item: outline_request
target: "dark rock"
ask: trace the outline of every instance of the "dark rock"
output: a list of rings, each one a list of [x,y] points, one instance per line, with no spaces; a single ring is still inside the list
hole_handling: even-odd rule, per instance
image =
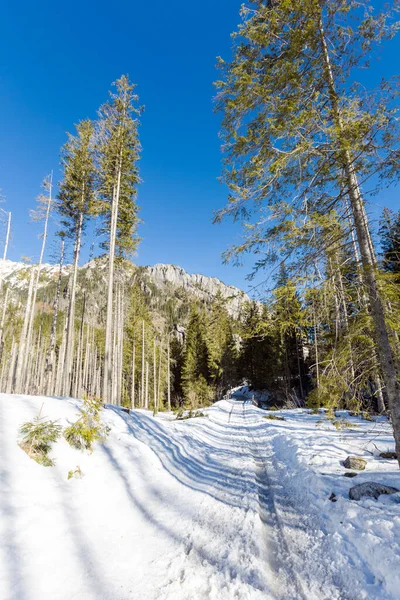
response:
[[[367,464],[366,460],[360,457],[354,456],[348,456],[344,462],[343,463],[344,467],[348,469],[359,470],[364,470]]]
[[[371,497],[377,499],[380,495],[385,494],[392,494],[400,491],[396,488],[373,482],[366,482],[352,487],[349,491],[349,497],[353,500],[357,501],[364,497]]]
[[[384,459],[390,459],[397,460],[397,453],[395,452],[383,452],[379,454],[380,457]]]
[[[337,498],[335,493],[332,492],[329,498],[329,500],[333,502],[337,502]]]
[[[343,476],[350,478],[356,477],[358,474],[354,472],[347,472],[343,474],[345,475]]]

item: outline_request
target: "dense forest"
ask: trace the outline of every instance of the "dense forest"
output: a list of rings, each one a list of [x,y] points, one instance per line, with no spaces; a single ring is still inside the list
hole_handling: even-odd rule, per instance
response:
[[[134,87],[126,75],[116,81],[108,101],[98,111],[98,119],[81,121],[61,149],[62,178],[56,185],[52,175],[46,178],[32,217],[44,225],[38,262],[19,271],[20,286],[1,281],[1,389],[8,392],[101,397],[104,402],[157,410],[183,407],[197,407],[215,401],[234,386],[246,384],[255,390],[268,390],[275,404],[382,411],[389,409],[400,442],[400,410],[398,372],[400,345],[400,215],[385,208],[376,232],[368,221],[367,199],[399,178],[398,120],[394,102],[397,92],[396,81],[383,81],[371,92],[355,83],[353,69],[368,63],[373,44],[392,37],[397,29],[391,10],[374,16],[365,2],[267,2],[257,1],[242,10],[242,22],[234,37],[232,61],[218,60],[222,78],[217,82],[216,110],[221,113],[225,171],[223,177],[230,191],[229,203],[216,214],[216,222],[230,216],[244,224],[245,236],[243,243],[226,251],[225,260],[236,260],[243,252],[255,254],[255,272],[266,271],[266,281],[256,300],[242,301],[239,312],[233,316],[220,293],[204,301],[174,289],[170,294],[151,289],[129,260],[138,244],[139,128],[142,109]],[[43,272],[50,215],[57,215],[59,257],[50,277]],[[102,234],[102,253],[81,268],[81,246]],[[5,259],[11,228],[11,213],[4,213]],[[66,248],[72,250],[72,265],[64,266]]]

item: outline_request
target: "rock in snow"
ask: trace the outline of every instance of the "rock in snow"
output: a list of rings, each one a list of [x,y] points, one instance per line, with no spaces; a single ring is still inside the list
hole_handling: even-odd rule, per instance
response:
[[[343,461],[343,466],[348,469],[363,470],[365,470],[366,464],[367,464],[366,460],[360,457],[354,456],[348,456],[344,462]]]
[[[365,482],[350,488],[349,493],[349,497],[353,500],[359,501],[363,497],[371,497],[377,499],[379,496],[384,494],[389,495],[400,491],[396,488],[388,486],[373,482]]]

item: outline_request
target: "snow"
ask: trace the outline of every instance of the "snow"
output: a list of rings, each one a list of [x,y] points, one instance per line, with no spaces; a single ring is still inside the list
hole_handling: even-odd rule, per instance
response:
[[[206,410],[208,417],[176,422],[165,412],[154,418],[150,412],[138,410],[129,414],[110,406],[101,415],[112,430],[105,444],[97,446],[92,454],[77,452],[61,438],[51,453],[56,465],[48,469],[32,461],[16,444],[20,425],[37,414],[43,403],[43,414],[65,426],[75,418],[80,406],[79,400],[0,395],[0,600],[164,600],[261,600],[351,600],[376,599],[393,600],[400,595],[400,494],[355,502],[348,498],[348,489],[357,483],[374,481],[400,488],[400,477],[396,461],[379,459],[379,452],[395,448],[387,421],[370,422],[345,414],[341,415],[352,427],[337,431],[323,414],[315,415],[302,409],[278,411],[283,421],[263,418],[269,414],[240,399],[222,400]],[[345,478],[342,462],[349,454],[363,456],[368,462],[366,470],[353,479]],[[67,480],[68,471],[79,466],[84,478]],[[333,491],[338,502],[328,500]]]

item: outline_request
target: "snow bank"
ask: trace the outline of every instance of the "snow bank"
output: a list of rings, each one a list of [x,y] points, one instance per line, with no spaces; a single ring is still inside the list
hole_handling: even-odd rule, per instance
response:
[[[268,413],[240,400],[224,400],[207,409],[208,417],[173,422],[170,415],[154,417],[147,411],[134,411],[131,415],[111,406],[103,412],[103,420],[112,428],[109,438],[90,455],[71,449],[62,438],[53,448],[54,468],[39,466],[20,449],[16,441],[20,424],[36,415],[43,403],[43,414],[65,426],[76,418],[80,404],[78,400],[0,395],[0,600],[278,600],[396,600],[400,586],[400,506],[397,495],[353,502],[347,496],[352,484],[372,480],[400,488],[400,477],[395,462],[378,459],[379,452],[393,449],[394,442],[386,421],[372,423],[343,415],[352,427],[337,431],[324,417],[301,410],[278,411],[285,421],[265,420]],[[368,468],[353,479],[344,478],[342,462],[350,453],[366,457]],[[67,479],[68,472],[79,466],[84,475],[82,479]],[[337,502],[328,500],[333,491]]]

